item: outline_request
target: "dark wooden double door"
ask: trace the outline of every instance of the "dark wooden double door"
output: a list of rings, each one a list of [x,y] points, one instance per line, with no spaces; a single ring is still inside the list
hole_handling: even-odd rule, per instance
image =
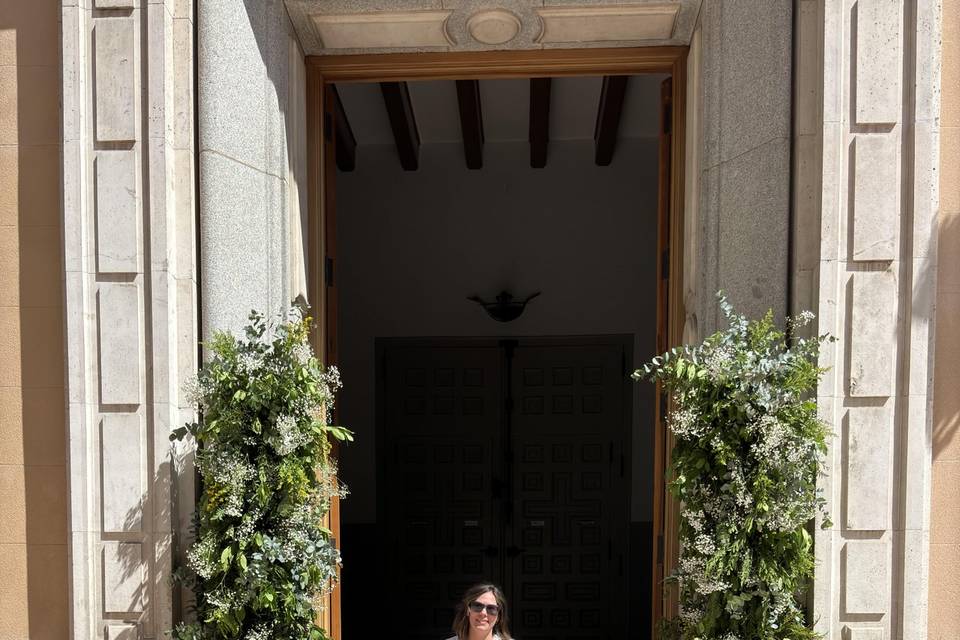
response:
[[[379,517],[388,586],[402,601],[407,638],[442,638],[450,628],[454,605],[467,586],[488,580],[504,586],[509,601],[511,630],[520,640],[625,639],[628,617],[626,574],[629,506],[631,388],[628,379],[632,339],[618,336],[593,338],[490,340],[386,340],[379,343],[380,418]]]

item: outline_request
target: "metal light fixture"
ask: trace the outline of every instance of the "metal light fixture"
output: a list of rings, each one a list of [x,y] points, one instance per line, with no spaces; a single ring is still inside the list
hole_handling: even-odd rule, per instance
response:
[[[469,300],[477,303],[482,306],[490,317],[499,322],[509,322],[518,318],[523,312],[527,304],[534,298],[540,295],[541,292],[536,292],[521,300],[515,299],[513,295],[507,291],[501,291],[496,297],[494,301],[485,301],[478,296],[474,295],[467,298]]]

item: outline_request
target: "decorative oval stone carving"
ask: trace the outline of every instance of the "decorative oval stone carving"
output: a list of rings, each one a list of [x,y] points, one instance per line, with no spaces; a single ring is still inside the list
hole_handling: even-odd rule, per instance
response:
[[[542,34],[542,22],[531,0],[456,0],[456,5],[444,26],[446,36],[456,50],[508,50],[543,48],[534,41]]]
[[[499,45],[504,44],[512,40],[520,33],[522,25],[521,20],[511,12],[500,9],[479,11],[467,20],[467,28],[471,36],[480,43],[491,45]]]

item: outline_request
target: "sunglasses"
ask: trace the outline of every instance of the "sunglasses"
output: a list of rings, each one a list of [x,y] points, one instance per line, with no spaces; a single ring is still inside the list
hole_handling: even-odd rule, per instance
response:
[[[469,610],[475,613],[480,613],[485,610],[488,616],[497,617],[499,613],[499,606],[495,604],[490,604],[484,605],[482,602],[474,601],[468,604]]]

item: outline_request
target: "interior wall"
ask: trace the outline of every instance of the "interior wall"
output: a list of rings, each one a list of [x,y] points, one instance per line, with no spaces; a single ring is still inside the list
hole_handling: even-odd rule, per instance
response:
[[[60,90],[59,3],[52,0],[33,2],[0,2],[0,576],[0,638],[60,639],[68,636],[67,466],[66,461],[62,264],[60,238]]]
[[[657,138],[621,140],[611,167],[597,167],[593,162],[593,141],[554,142],[545,169],[530,169],[528,143],[486,144],[482,171],[467,171],[460,144],[424,145],[418,172],[402,172],[393,147],[359,147],[356,172],[337,174],[338,267],[336,276],[340,295],[340,358],[344,382],[338,419],[357,433],[356,441],[342,452],[341,474],[352,491],[341,511],[345,523],[371,523],[376,518],[375,453],[374,341],[376,337],[634,334],[634,365],[654,356],[656,323],[655,291],[656,271]],[[635,521],[651,520],[653,387],[645,383],[635,386],[634,486],[632,516]],[[466,297],[475,293],[488,300],[504,288],[521,297],[542,290],[521,318],[509,324],[496,323]]]
[[[960,0],[942,0],[942,92],[940,118],[940,162],[939,264],[936,307],[936,331],[933,407],[933,442],[929,592],[929,640],[950,640],[960,637],[960,572],[956,571],[960,563],[960,432],[960,402],[956,390],[960,385],[960,373],[955,365],[960,355],[960,213]]]

